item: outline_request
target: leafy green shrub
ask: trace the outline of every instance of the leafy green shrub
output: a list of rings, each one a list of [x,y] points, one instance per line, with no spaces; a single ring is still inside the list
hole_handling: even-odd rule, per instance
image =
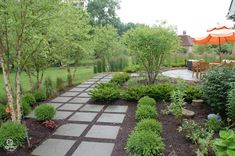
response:
[[[112,79],[111,82],[116,83],[120,85],[122,85],[131,78],[129,76],[127,73],[117,73],[119,74],[114,74]]]
[[[156,119],[157,112],[156,111],[156,107],[145,105],[138,107],[136,113],[136,117],[137,121],[140,121],[144,119]]]
[[[169,113],[173,114],[176,118],[181,118],[183,114],[183,108],[185,104],[184,100],[183,96],[184,98],[184,92],[180,91],[182,90],[176,90],[178,91],[173,91],[171,95],[171,103],[167,108],[166,113],[167,111],[167,115]]]
[[[156,101],[154,99],[147,96],[145,96],[141,98],[138,102],[138,106],[145,105],[156,106]]]
[[[50,105],[44,104],[40,105],[35,108],[35,115],[37,120],[42,121],[47,120],[51,120],[55,115],[56,111],[54,107]]]
[[[33,94],[29,93],[27,93],[23,95],[21,99],[21,101],[29,104],[32,105],[36,103],[36,100]]]
[[[176,86],[172,84],[168,83],[166,83],[162,84],[154,85],[150,86],[150,88],[147,94],[146,95],[155,99],[161,100],[170,101],[171,96],[171,92],[174,90],[176,90]]]
[[[221,130],[219,133],[220,138],[216,139],[214,143],[214,149],[216,156],[234,156],[235,154],[235,134],[233,130]]]
[[[182,124],[178,129],[179,132],[183,132],[185,134],[186,138],[193,142],[194,143],[198,143],[198,139],[201,138],[202,138],[202,139],[207,137],[209,133],[208,134],[207,130],[200,125],[196,123],[192,120],[188,120],[186,119],[184,120],[183,120]]]
[[[197,99],[201,99],[203,95],[202,90],[199,86],[193,85],[187,85],[185,89],[185,95],[184,97],[185,101],[191,103],[192,101],[193,100]]]
[[[5,106],[2,104],[0,104],[0,119],[4,119],[7,115],[6,111],[5,110]]]
[[[130,73],[134,73],[140,70],[140,66],[138,65],[131,65],[133,66],[128,66],[124,68],[124,72]]]
[[[55,88],[54,90],[53,82],[50,77],[48,77],[45,79],[44,86],[46,90],[46,96],[49,97],[53,97],[55,93]]]
[[[211,118],[207,120],[206,125],[206,126],[209,131],[213,131],[218,132],[222,127],[222,122],[215,118]]]
[[[61,78],[59,76],[56,80],[56,87],[57,91],[63,91],[65,87],[64,82],[65,81]]]
[[[128,141],[126,147],[128,154],[134,156],[160,156],[164,149],[164,144],[160,136],[153,132],[147,131],[135,131],[133,132],[132,132],[128,139]]]
[[[90,92],[92,97],[95,101],[112,101],[118,99],[120,96],[120,90],[118,85],[116,84],[110,83],[107,83],[103,84],[99,84]]]
[[[135,128],[135,131],[151,131],[155,133],[156,134],[160,135],[161,131],[162,131],[162,127],[161,123],[157,121],[154,119],[144,119],[139,122],[137,124]]]
[[[231,82],[235,82],[235,68],[225,67],[217,67],[219,68],[214,68],[208,71],[205,75],[202,80],[202,88],[203,94],[209,104],[214,112],[216,113],[220,113],[221,115],[225,115],[226,111],[226,103],[229,92],[231,90],[231,86],[230,84]]]
[[[27,116],[31,111],[31,109],[30,105],[27,101],[23,100],[22,99],[21,105],[24,117],[25,116]]]
[[[140,86],[138,87],[132,87],[128,88],[125,90],[123,92],[121,96],[122,99],[130,101],[138,101],[141,97],[146,96],[147,96],[146,93],[147,93],[149,88],[147,87],[149,86]]]
[[[229,93],[228,99],[227,110],[227,114],[230,119],[234,122],[235,122],[235,83],[233,83],[231,84],[232,88],[231,91]]]
[[[35,98],[35,99],[37,102],[41,102],[45,100],[46,100],[47,96],[46,97],[46,92],[43,90],[39,90],[35,92],[33,93],[35,94],[33,94]]]
[[[0,128],[0,148],[4,148],[8,139],[12,139],[14,144],[14,146],[20,147],[21,145],[22,147],[26,138],[26,128],[21,124],[17,122],[13,122],[9,121],[4,123],[3,123]]]

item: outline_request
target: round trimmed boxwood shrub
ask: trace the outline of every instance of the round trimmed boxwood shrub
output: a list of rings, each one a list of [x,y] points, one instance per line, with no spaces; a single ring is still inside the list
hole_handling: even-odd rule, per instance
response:
[[[156,111],[156,107],[152,106],[145,105],[138,107],[136,113],[136,117],[137,121],[140,121],[144,119],[156,119],[157,112]]]
[[[228,96],[229,93],[231,89],[231,82],[235,82],[235,68],[227,67],[216,67],[218,68],[213,68],[207,72],[204,76],[202,80],[202,87],[203,95],[212,109],[214,113],[220,113],[221,115],[225,115],[226,113],[226,103]]]
[[[0,104],[0,119],[4,119],[7,115],[6,111],[5,110],[5,106],[2,104]]]
[[[161,123],[157,121],[154,119],[144,119],[142,120],[138,123],[137,124],[135,128],[135,131],[150,131],[155,133],[156,134],[160,135],[161,131],[162,131],[162,127]]]
[[[25,116],[26,116],[31,112],[31,108],[30,104],[23,100],[22,99],[21,105],[24,117]]]
[[[36,100],[33,94],[29,93],[27,93],[23,95],[21,100],[27,102],[25,103],[30,103],[28,104],[32,105],[36,103]]]
[[[36,101],[39,102],[46,100],[47,96],[46,97],[46,92],[43,90],[39,90],[35,92],[34,95]]]
[[[160,156],[164,149],[164,144],[160,136],[153,132],[147,131],[135,131],[129,136],[126,148],[129,155],[134,156]]]
[[[112,101],[118,99],[120,96],[120,92],[119,85],[112,83],[107,83],[103,84],[100,84],[95,87],[90,93],[91,93],[92,99],[94,99],[96,101]]]
[[[35,109],[35,115],[37,120],[42,121],[47,120],[51,120],[55,115],[56,111],[54,107],[50,105],[46,104],[44,104],[37,106]]]
[[[147,96],[143,97],[138,101],[138,106],[147,105],[151,106],[155,106],[156,105],[156,101],[154,99]]]
[[[22,147],[26,138],[26,128],[21,124],[17,122],[8,121],[8,122],[3,123],[0,128],[0,148],[4,148],[5,144],[6,146],[6,142],[8,139],[12,139],[14,144],[14,146],[20,147],[21,145]]]

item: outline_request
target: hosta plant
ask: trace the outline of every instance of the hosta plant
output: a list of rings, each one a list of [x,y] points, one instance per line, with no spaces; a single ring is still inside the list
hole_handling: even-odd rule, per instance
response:
[[[221,130],[219,133],[220,138],[217,138],[214,143],[214,149],[216,156],[235,156],[235,134],[233,130]]]

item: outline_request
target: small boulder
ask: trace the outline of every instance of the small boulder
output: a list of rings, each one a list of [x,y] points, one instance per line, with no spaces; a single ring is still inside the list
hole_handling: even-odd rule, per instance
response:
[[[182,113],[183,113],[184,116],[189,117],[190,117],[190,118],[195,116],[195,112],[192,111],[187,109],[183,109]]]
[[[195,107],[199,107],[203,106],[204,102],[204,100],[200,99],[196,99],[198,100],[192,100],[192,101],[191,105]]]

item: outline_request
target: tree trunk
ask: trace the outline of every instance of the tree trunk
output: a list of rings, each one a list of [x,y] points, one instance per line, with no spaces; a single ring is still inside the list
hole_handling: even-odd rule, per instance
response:
[[[33,90],[33,83],[32,76],[30,72],[29,68],[25,67],[26,74],[27,74],[29,78],[29,82],[31,90],[32,92]]]
[[[21,73],[20,62],[20,58],[21,52],[19,49],[17,53],[18,57],[17,59],[18,59],[17,71],[16,76],[16,85],[17,83],[16,88],[17,86],[16,91],[16,100],[17,116],[17,121],[20,122],[21,120],[22,115],[21,110],[21,92],[20,77]]]
[[[13,96],[9,80],[9,76],[7,71],[6,70],[4,62],[2,49],[0,49],[0,61],[3,73],[4,80],[5,86],[6,91],[9,105],[10,109],[10,112],[12,121],[16,121],[16,115],[14,107],[14,103]]]

